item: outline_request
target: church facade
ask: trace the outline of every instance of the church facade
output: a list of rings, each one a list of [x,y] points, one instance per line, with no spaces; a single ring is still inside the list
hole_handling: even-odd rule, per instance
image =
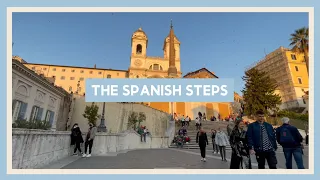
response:
[[[140,28],[133,33],[131,39],[131,46],[130,65],[128,70],[121,70],[98,68],[96,66],[92,67],[79,67],[63,65],[42,64],[28,63],[19,57],[15,56],[12,58],[18,60],[24,65],[38,74],[54,80],[55,85],[61,87],[70,93],[76,93],[81,95],[85,95],[85,79],[90,78],[218,78],[214,73],[204,68],[188,73],[182,77],[181,63],[180,58],[180,42],[174,34],[173,28],[171,23],[170,33],[164,40],[163,49],[164,57],[157,57],[147,56],[148,38],[146,33]],[[179,115],[189,116],[194,120],[198,112],[206,113],[208,119],[213,116],[224,118],[232,114],[231,103],[227,103],[223,102],[219,103],[207,102],[176,102],[172,103],[166,102],[149,102],[144,104],[165,112],[170,113],[175,112]]]

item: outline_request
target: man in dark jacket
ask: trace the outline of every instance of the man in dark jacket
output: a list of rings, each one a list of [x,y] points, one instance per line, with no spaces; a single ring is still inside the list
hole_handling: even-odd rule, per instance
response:
[[[265,169],[265,160],[267,160],[268,165],[270,170],[271,169],[277,169],[276,164],[277,166],[277,160],[275,152],[277,149],[277,145],[274,131],[272,125],[266,122],[265,123],[265,119],[264,112],[261,110],[256,113],[256,122],[249,124],[247,132],[248,141],[248,145],[250,150],[250,154],[255,154],[258,164],[258,168],[261,169]]]
[[[288,169],[292,169],[292,156],[293,156],[296,162],[298,169],[304,169],[302,154],[303,154],[301,142],[302,144],[303,140],[303,139],[300,133],[297,128],[289,124],[290,119],[286,117],[285,117],[281,119],[283,123],[283,125],[278,128],[277,127],[276,133],[277,141],[283,148],[284,154],[286,161],[286,168]]]

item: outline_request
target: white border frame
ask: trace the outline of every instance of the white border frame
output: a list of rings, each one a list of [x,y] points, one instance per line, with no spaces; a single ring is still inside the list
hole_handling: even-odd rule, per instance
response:
[[[7,174],[126,174],[205,174],[314,174],[314,94],[314,7],[112,7],[108,8],[100,7],[8,7],[7,10],[7,107],[11,107],[12,101],[12,67],[11,63],[12,55],[12,13],[15,12],[255,12],[259,13],[264,12],[304,12],[309,13],[309,61],[309,120],[309,169],[298,170],[294,169],[290,170],[286,169],[276,169],[272,170],[266,169],[265,170],[253,169],[244,170],[240,169],[236,170],[224,169],[104,169],[98,170],[92,169],[83,169],[80,171],[76,169],[12,169],[12,115],[11,108],[7,108]]]

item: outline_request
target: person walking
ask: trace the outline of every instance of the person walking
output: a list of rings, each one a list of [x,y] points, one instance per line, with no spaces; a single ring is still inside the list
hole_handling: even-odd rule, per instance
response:
[[[215,137],[217,132],[215,131],[217,130],[211,129],[211,134],[213,149],[213,153],[216,154],[216,153],[219,154],[219,149],[215,142]]]
[[[201,126],[201,123],[198,116],[195,120],[195,122],[196,130],[200,130]]]
[[[283,125],[278,128],[277,127],[276,133],[277,141],[283,148],[284,155],[286,160],[286,168],[288,169],[292,169],[292,156],[293,156],[296,162],[298,169],[304,169],[303,160],[302,156],[303,152],[301,143],[303,142],[303,138],[297,128],[289,124],[290,119],[286,117],[281,118]]]
[[[185,125],[185,119],[184,114],[181,118],[181,123],[183,128]]]
[[[256,112],[256,122],[249,124],[247,131],[247,134],[249,151],[251,155],[255,154],[258,164],[258,168],[261,169],[265,169],[265,161],[267,160],[268,165],[270,170],[271,169],[277,169],[277,160],[275,152],[277,149],[277,145],[274,131],[272,125],[266,122],[265,121],[264,111],[260,110]]]
[[[85,151],[83,155],[83,157],[91,157],[91,155],[93,144],[94,139],[96,135],[97,129],[92,123],[89,123],[89,128],[86,136],[85,147]],[[87,155],[88,146],[89,148],[89,152]]]
[[[73,128],[71,130],[71,145],[74,145],[74,151],[73,155],[79,155],[77,154],[77,150],[79,151],[81,155],[83,154],[80,147],[81,143],[85,142],[83,140],[82,133],[80,129],[80,128],[76,122],[73,126]]]
[[[200,148],[201,158],[202,156],[201,161],[204,161],[205,163],[206,159],[206,145],[208,145],[208,141],[206,133],[201,127],[199,132],[198,130],[198,132],[196,138],[196,144],[197,142]]]
[[[189,127],[190,119],[190,117],[188,116],[186,116],[185,120],[185,124],[188,128]]]
[[[221,154],[222,161],[227,161],[226,158],[226,146],[230,145],[229,142],[227,135],[222,131],[220,127],[219,126],[218,131],[215,137],[215,142],[218,146],[220,151],[220,156]]]
[[[252,169],[251,162],[248,145],[247,142],[245,127],[245,123],[242,121],[237,121],[236,125],[231,133],[230,139],[230,143],[232,150],[230,169]]]

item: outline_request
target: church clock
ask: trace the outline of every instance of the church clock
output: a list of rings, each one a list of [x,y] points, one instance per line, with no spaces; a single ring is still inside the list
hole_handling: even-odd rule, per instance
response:
[[[139,67],[140,66],[142,65],[142,61],[139,59],[138,59],[134,61],[134,64]]]

